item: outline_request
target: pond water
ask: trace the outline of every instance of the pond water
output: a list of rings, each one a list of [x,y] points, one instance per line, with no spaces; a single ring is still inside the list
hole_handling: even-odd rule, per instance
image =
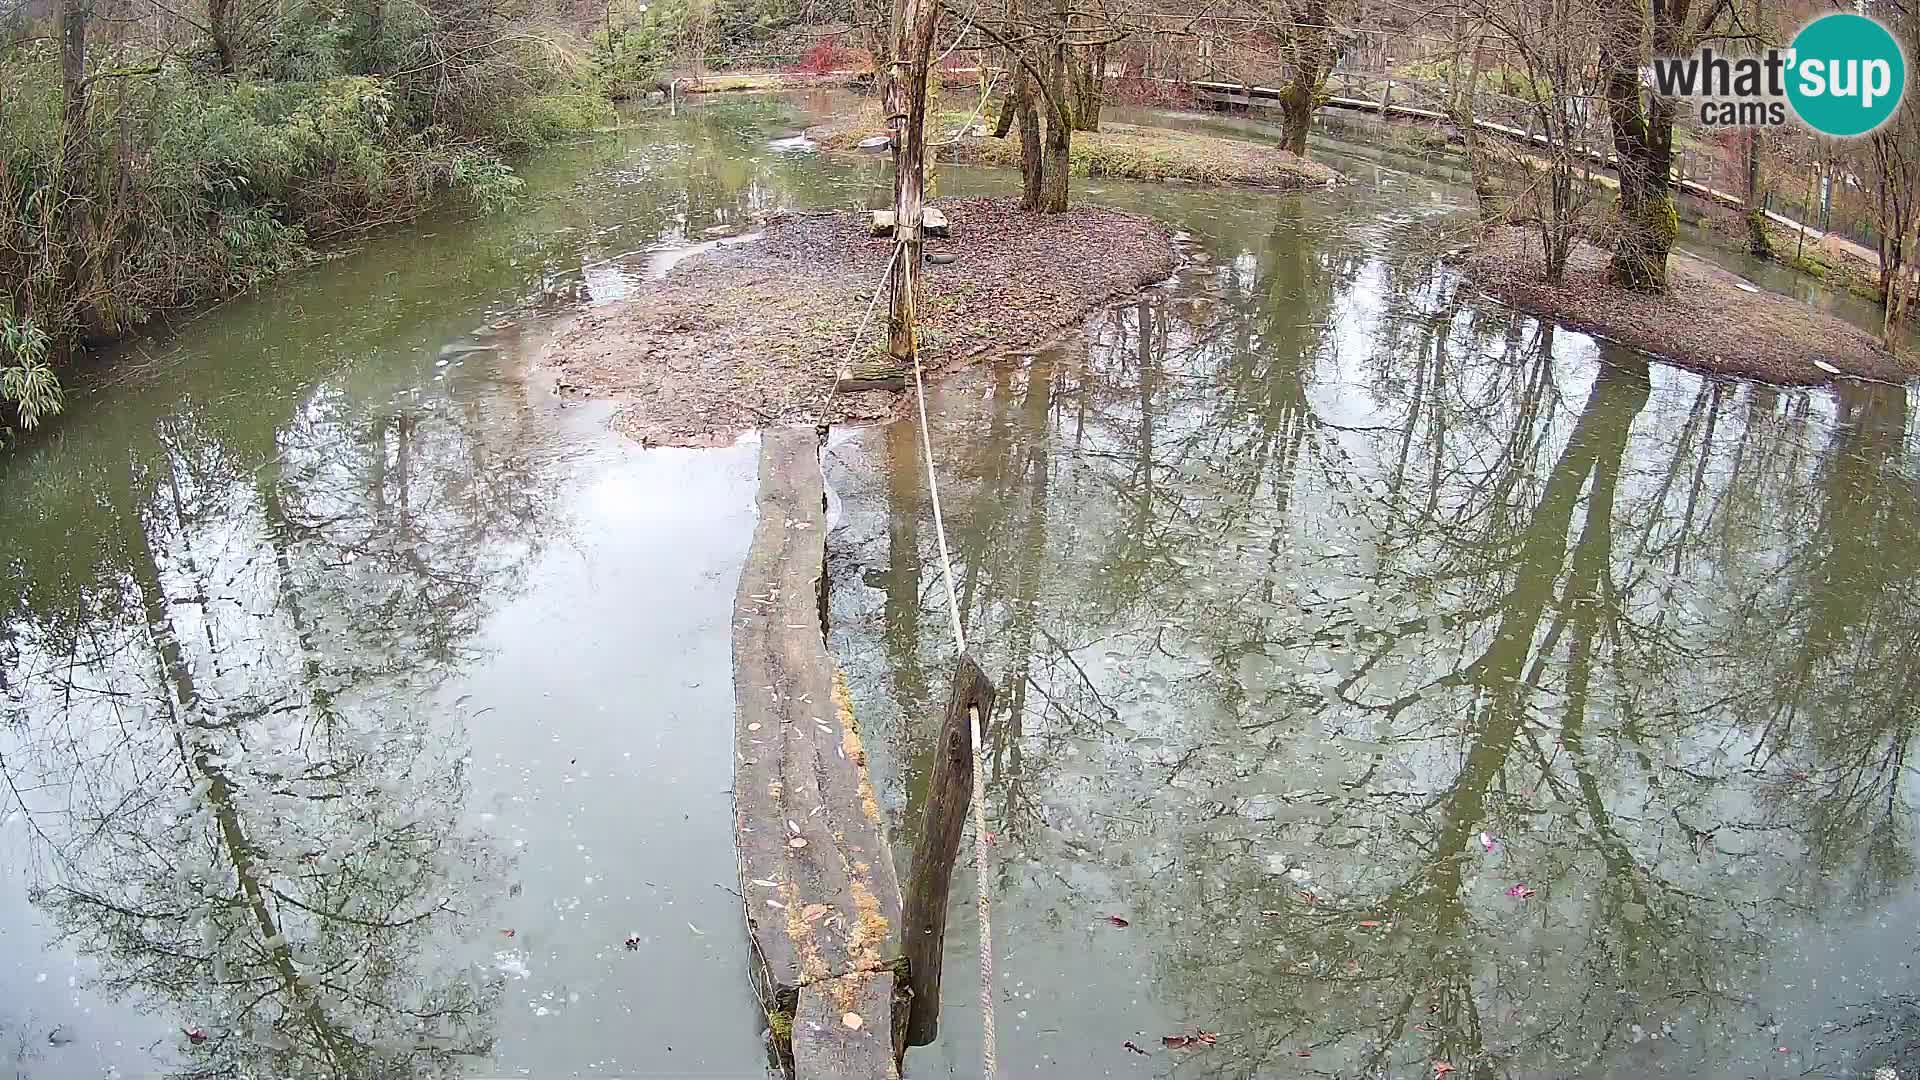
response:
[[[1432,1076],[1438,1060],[1466,1075],[1843,1075],[1904,1053],[1915,902],[1907,765],[1917,636],[1913,403],[1899,390],[1775,391],[1651,368],[1487,303],[1433,262],[1461,192],[1329,142],[1362,184],[1296,197],[1080,182],[1085,198],[1151,211],[1191,233],[1195,262],[1172,284],[1102,314],[1063,345],[940,384],[931,423],[969,630],[1003,692],[992,745],[1002,1065],[1059,1074]],[[882,162],[827,163],[786,138],[841,97],[714,101],[540,158],[520,212],[478,222],[450,214],[377,239],[105,359],[54,432],[0,462],[0,780],[0,1061],[18,1076],[759,1076],[764,1060],[731,885],[729,617],[752,517],[755,447],[644,451],[605,432],[603,410],[562,407],[521,379],[526,359],[570,307],[616,299],[716,227],[777,207],[866,206],[883,188]],[[905,865],[932,712],[951,662],[914,425],[837,434],[833,644],[850,669]],[[959,913],[942,1043],[912,1052],[913,1075],[973,1072],[972,923]],[[948,169],[942,194],[1007,189],[1004,174]],[[1215,1047],[1174,1056],[1161,1035],[1219,1031]]]
[[[1370,173],[1360,191],[1154,199],[1154,210],[1192,232],[1195,263],[1173,283],[1110,309],[1058,347],[942,382],[930,396],[930,431],[968,640],[1000,687],[988,748],[1000,1064],[1009,1074],[1246,1077],[1862,1076],[1920,1065],[1913,745],[1920,728],[1920,435],[1913,392],[1893,387],[1788,390],[1692,376],[1503,309],[1435,263],[1433,232],[1454,193],[1405,174]],[[866,724],[887,729],[903,863],[954,656],[915,423],[852,436],[828,462],[846,514],[833,551],[834,635]],[[916,1053],[927,1073],[978,1071],[971,908],[951,927],[942,1042]],[[1173,1050],[1163,1038],[1217,1032],[1212,1047]]]

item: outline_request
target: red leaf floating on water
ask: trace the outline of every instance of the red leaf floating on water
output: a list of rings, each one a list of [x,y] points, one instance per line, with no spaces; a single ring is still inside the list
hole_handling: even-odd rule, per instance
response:
[[[629,951],[637,951],[640,944],[640,938],[636,935],[629,935],[624,942],[625,948]]]
[[[1211,1046],[1217,1041],[1218,1034],[1204,1031],[1197,1031],[1191,1035],[1183,1034],[1164,1036],[1162,1042],[1165,1047],[1171,1049],[1188,1049]]]
[[[1123,1043],[1124,1048],[1134,1053],[1145,1056],[1149,1053],[1130,1040]]]
[[[1535,894],[1535,890],[1517,882],[1505,891],[1507,896],[1524,899],[1533,897]]]
[[[1435,1061],[1433,1063],[1434,1077],[1437,1079],[1455,1071],[1455,1067],[1446,1061]]]
[[[1479,833],[1479,839],[1485,851],[1490,853],[1495,850],[1496,844],[1496,840],[1487,832],[1483,831]]]
[[[1359,928],[1366,929],[1378,928],[1383,924],[1379,921],[1373,920],[1362,920],[1357,924]]]
[[[516,935],[516,930],[512,928],[507,928],[500,931],[503,936],[511,938]]]
[[[1312,1056],[1312,1052],[1310,1050],[1303,1049],[1295,1051],[1295,1057],[1307,1058]]]
[[[209,1037],[205,1031],[197,1027],[190,1029],[183,1029],[183,1032],[192,1044],[197,1045],[204,1043]]]
[[[1103,915],[1102,920],[1118,928],[1125,928],[1130,925],[1129,921],[1117,915]]]

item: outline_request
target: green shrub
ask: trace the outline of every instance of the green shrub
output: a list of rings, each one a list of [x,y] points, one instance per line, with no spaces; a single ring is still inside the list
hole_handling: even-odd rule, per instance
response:
[[[395,2],[388,37],[356,39],[352,22],[321,16],[296,3],[286,10],[281,32],[240,77],[213,78],[184,60],[162,59],[156,70],[96,83],[83,124],[63,159],[63,96],[57,55],[47,43],[13,49],[0,69],[0,319],[0,427],[30,428],[60,409],[56,360],[74,345],[124,334],[162,311],[251,288],[311,257],[312,244],[416,213],[449,196],[490,212],[510,204],[524,186],[502,156],[606,123],[612,113],[606,99],[575,80],[562,51],[523,38],[437,74],[469,93],[453,102],[439,81],[345,72],[375,56],[404,64],[422,48],[444,48],[424,10]],[[125,71],[154,61],[129,51],[100,48],[93,61],[104,70]]]
[[[609,124],[615,119],[606,96],[575,90],[570,90],[525,99],[517,102],[480,133],[486,142],[508,152],[522,152],[557,141],[573,134]]]
[[[49,337],[30,321],[16,322],[10,318],[0,318],[0,401],[8,406],[21,429],[31,431],[45,418],[60,413],[63,403],[62,392],[57,378],[47,362]],[[7,432],[7,425],[0,423],[0,433]]]

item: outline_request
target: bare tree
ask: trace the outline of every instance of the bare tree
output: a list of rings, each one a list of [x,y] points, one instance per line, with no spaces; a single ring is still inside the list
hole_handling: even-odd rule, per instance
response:
[[[1671,195],[1676,103],[1644,86],[1641,71],[1651,56],[1680,56],[1715,38],[1714,32],[1733,13],[1733,0],[1604,0],[1605,24],[1599,39],[1599,59],[1619,178],[1618,227],[1609,274],[1614,283],[1634,291],[1661,292],[1666,288],[1668,259],[1678,231],[1677,211]]]

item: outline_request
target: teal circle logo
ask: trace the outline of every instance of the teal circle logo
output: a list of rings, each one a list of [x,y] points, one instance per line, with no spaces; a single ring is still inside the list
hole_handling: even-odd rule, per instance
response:
[[[1789,102],[1801,120],[1821,135],[1848,137],[1869,134],[1887,121],[1900,106],[1907,80],[1907,62],[1895,37],[1876,20],[1860,14],[1834,13],[1815,19],[1802,28],[1792,42],[1792,58],[1786,86]]]

